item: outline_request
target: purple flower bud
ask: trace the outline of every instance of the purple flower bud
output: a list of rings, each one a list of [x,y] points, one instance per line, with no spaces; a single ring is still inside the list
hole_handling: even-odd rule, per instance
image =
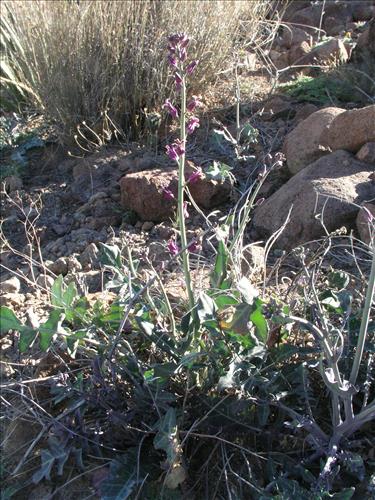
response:
[[[183,142],[179,139],[176,139],[174,143],[173,144],[179,156],[182,156],[185,152],[185,146]]]
[[[192,184],[196,183],[202,176],[202,170],[203,169],[199,168],[196,170],[188,177],[187,182],[187,183]]]
[[[169,201],[175,199],[175,197],[172,191],[166,188],[164,189],[163,190],[163,198]]]
[[[366,215],[367,222],[370,224],[374,221],[374,217],[370,210],[367,207],[363,206],[362,205],[362,209],[365,211]]]
[[[179,252],[180,251],[178,246],[175,240],[174,239],[170,239],[168,242],[167,246],[168,250],[169,251],[171,255],[176,256]]]
[[[186,34],[182,33],[176,33],[171,35],[167,38],[171,46],[175,47],[179,45],[183,47],[186,47],[189,43],[190,41]]]
[[[185,61],[187,57],[187,53],[185,48],[180,48],[178,52],[178,56],[180,61],[183,62]]]
[[[164,102],[163,108],[166,109],[173,118],[178,118],[178,113],[177,109],[173,106],[169,99],[166,99],[165,104]]]
[[[190,75],[193,73],[197,66],[199,62],[199,60],[193,60],[186,68],[186,72],[189,76]]]
[[[183,210],[184,216],[185,218],[189,218],[189,214],[187,209],[188,205],[188,204],[185,200],[183,203]]]
[[[171,160],[178,161],[179,157],[176,151],[173,146],[168,145],[167,144],[166,149],[167,154]]]
[[[194,111],[196,107],[200,107],[204,105],[203,104],[200,99],[200,98],[194,95],[193,95],[190,102],[187,105],[187,109],[189,112],[193,112]]]
[[[172,67],[176,68],[178,67],[177,60],[173,55],[169,54],[167,58],[169,63]]]
[[[259,198],[255,204],[255,206],[260,206],[265,200],[265,198]]]
[[[187,125],[187,130],[188,134],[192,134],[195,130],[197,128],[200,126],[199,120],[198,118],[193,116],[193,117],[190,118]]]
[[[175,74],[175,78],[176,90],[179,91],[180,91],[182,87],[182,80],[181,76],[177,73]]]
[[[180,44],[182,48],[186,48],[189,44],[190,43],[190,39],[185,35],[183,35],[183,39],[181,40]]]

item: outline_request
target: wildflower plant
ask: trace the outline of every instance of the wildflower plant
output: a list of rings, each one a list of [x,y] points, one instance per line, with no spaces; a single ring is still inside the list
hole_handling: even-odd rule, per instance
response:
[[[190,43],[190,40],[185,33],[176,33],[168,36],[168,61],[173,71],[176,90],[180,96],[180,113],[168,98],[165,102],[164,107],[173,119],[179,119],[180,123],[180,138],[166,146],[166,151],[169,158],[178,164],[178,181],[177,216],[180,235],[184,274],[190,308],[194,308],[194,296],[191,281],[189,258],[189,247],[187,242],[185,220],[188,216],[187,208],[187,204],[185,200],[185,187],[188,182],[196,182],[201,175],[201,171],[194,172],[190,177],[186,184],[185,179],[185,160],[186,140],[187,134],[193,134],[200,124],[198,117],[192,115],[196,108],[202,105],[199,97],[193,95],[187,103],[186,82],[187,78],[193,73],[198,64],[198,60],[187,61],[187,49]],[[178,250],[177,243],[173,240],[173,246],[170,241],[169,247],[174,256]],[[165,191],[165,196],[170,198],[170,194]]]

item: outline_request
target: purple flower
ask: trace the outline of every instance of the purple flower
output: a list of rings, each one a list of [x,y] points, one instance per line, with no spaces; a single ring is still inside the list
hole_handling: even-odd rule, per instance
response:
[[[189,214],[187,209],[188,205],[188,204],[185,200],[183,203],[183,210],[184,216],[185,218],[189,218]]]
[[[198,118],[193,116],[193,117],[190,118],[188,122],[187,127],[188,134],[192,134],[195,130],[197,128],[200,126],[199,120]]]
[[[175,78],[176,90],[179,91],[181,90],[182,86],[182,80],[181,76],[177,73],[175,73]]]
[[[180,157],[181,156],[185,153],[185,149],[184,145],[181,140],[176,140],[172,145],[168,145],[166,146],[166,150],[167,154],[171,160],[178,161]]]
[[[168,201],[176,199],[172,191],[166,188],[164,189],[163,190],[163,195],[164,199],[168,200]]]
[[[176,256],[179,252],[180,251],[178,246],[175,240],[174,239],[170,239],[168,242],[167,246],[168,250],[169,251],[171,255]]]
[[[197,96],[193,95],[190,102],[187,105],[187,109],[189,112],[193,112],[194,111],[196,107],[200,107],[204,105],[203,104]]]
[[[196,183],[202,176],[202,170],[203,169],[199,168],[196,170],[188,177],[187,182],[187,183],[192,184]]]
[[[199,62],[199,60],[193,60],[186,68],[186,72],[189,76],[190,75],[193,73],[197,66]]]
[[[166,99],[165,104],[164,102],[163,108],[166,109],[173,118],[178,118],[178,113],[177,109],[173,106],[169,99]]]
[[[193,240],[188,246],[188,251],[192,253],[197,253],[201,248],[200,244],[196,241],[198,240]]]
[[[174,147],[170,145],[167,145],[166,148],[167,155],[168,155],[170,159],[174,161],[178,161],[179,157],[179,156],[176,151]]]

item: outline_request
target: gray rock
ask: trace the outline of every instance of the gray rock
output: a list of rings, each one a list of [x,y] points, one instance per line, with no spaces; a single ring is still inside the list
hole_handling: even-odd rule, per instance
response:
[[[12,176],[5,177],[3,181],[5,190],[9,193],[22,189],[23,185],[22,179],[19,177],[14,175],[10,175]]]
[[[319,110],[313,113],[295,127],[287,136],[283,146],[283,150],[286,156],[288,169],[293,175],[322,156],[330,152],[329,147],[324,143],[328,128],[337,116],[346,111],[340,108],[330,107]]]
[[[75,275],[75,279],[79,285],[85,293],[95,293],[103,290],[103,275],[102,271],[92,270],[87,272],[80,272]]]
[[[99,265],[99,261],[98,257],[99,255],[99,251],[95,243],[90,243],[85,249],[82,253],[79,258],[79,260],[82,265],[84,269],[88,267],[94,268],[98,266]]]
[[[356,155],[357,158],[361,161],[372,164],[375,171],[375,142],[371,142],[367,143],[363,146],[361,148]]]
[[[150,221],[147,221],[142,224],[141,230],[145,232],[149,231],[154,227],[154,223]]]
[[[15,276],[12,277],[0,283],[0,293],[3,294],[12,294],[19,293],[19,292],[21,288],[21,283],[19,279]]]
[[[51,264],[47,266],[50,271],[56,275],[61,275],[65,276],[68,272],[68,270],[67,257],[61,257]]]
[[[375,187],[371,179],[372,167],[368,164],[359,161],[348,152],[340,150],[323,157],[302,170],[293,177],[261,205],[255,211],[252,223],[254,238],[267,238],[276,231],[284,224],[291,208],[290,220],[276,242],[276,248],[290,249],[301,244],[321,237],[325,235],[325,230],[317,215],[322,215],[325,227],[330,233],[344,226],[353,227],[358,210],[358,205],[365,201],[373,199],[375,195]]]
[[[52,277],[48,275],[40,274],[37,279],[36,282],[36,284],[42,288],[49,289],[51,288],[55,280]]]

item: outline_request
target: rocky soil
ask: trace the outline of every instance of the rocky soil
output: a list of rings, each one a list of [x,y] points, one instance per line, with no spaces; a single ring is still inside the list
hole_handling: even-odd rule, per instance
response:
[[[269,175],[258,196],[259,203],[246,230],[245,244],[258,243],[247,257],[252,264],[246,268],[251,275],[258,261],[261,267],[264,242],[287,221],[286,227],[274,245],[274,252],[286,251],[337,230],[352,231],[361,245],[370,245],[370,223],[375,214],[375,92],[371,95],[367,91],[356,100],[337,103],[332,95],[329,103],[297,99],[279,90],[242,105],[241,124],[249,123],[260,133],[241,158],[236,158],[232,147],[221,147],[211,139],[213,129],[234,131],[234,106],[228,107],[225,112],[205,109],[202,114],[202,126],[187,151],[188,166],[187,175],[200,170],[204,173],[215,160],[230,165],[234,180],[203,176],[189,189],[199,211],[190,203],[187,217],[188,239],[197,241],[197,254],[193,259],[193,268],[211,260],[214,254],[209,238],[204,236],[207,225],[204,217],[212,213],[211,222],[215,223],[229,212],[245,189],[262,173],[269,157],[281,152],[286,156],[283,164]],[[82,157],[71,157],[54,146],[30,154],[28,168],[24,175],[6,176],[1,204],[2,216],[0,261],[1,265],[0,303],[20,312],[20,316],[36,323],[44,317],[50,285],[59,274],[73,281],[87,294],[103,292],[106,277],[98,258],[100,242],[131,248],[134,257],[146,262],[148,258],[155,267],[168,265],[167,241],[175,234],[174,220],[174,199],[166,199],[165,190],[176,192],[177,170],[164,153],[164,141],[160,142],[158,154],[140,145],[113,144],[96,153]],[[320,5],[302,1],[292,3],[284,15],[284,24],[266,56],[281,81],[294,82],[301,75],[316,76],[322,65],[330,68],[339,63],[348,68],[362,67],[372,55],[375,61],[375,7],[373,2],[327,2],[323,18]],[[12,341],[7,335],[3,340],[2,379],[10,382],[14,376],[12,364],[18,360]],[[179,284],[179,270],[174,263],[171,267],[171,295],[182,293]],[[260,71],[244,69],[240,78],[249,80]]]

